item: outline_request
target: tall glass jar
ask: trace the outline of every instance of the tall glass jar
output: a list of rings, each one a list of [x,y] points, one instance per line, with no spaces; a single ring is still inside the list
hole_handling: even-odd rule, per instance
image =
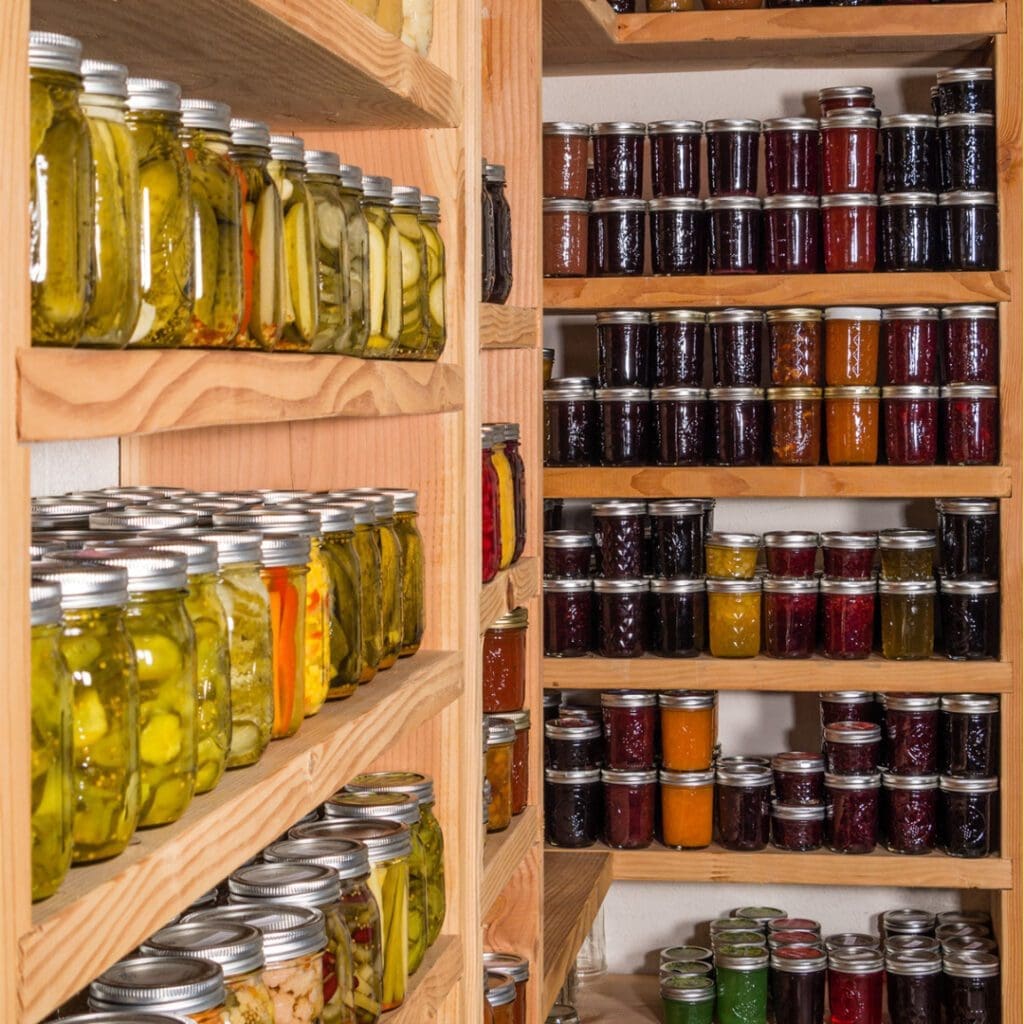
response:
[[[503,423],[505,453],[512,471],[515,538],[515,544],[512,558],[513,562],[518,561],[524,551],[527,537],[526,466],[522,456],[520,445],[520,427],[518,423]]]
[[[507,457],[505,443],[505,425],[501,423],[484,424],[492,431],[491,460],[497,473],[497,515],[500,537],[499,570],[506,569],[512,564],[515,550],[516,535],[514,482],[511,463]]]
[[[89,985],[88,1006],[93,1010],[165,1011],[185,1014],[196,1024],[217,1024],[224,1019],[226,994],[222,968],[215,962],[184,957],[151,956],[126,959],[112,965]]]
[[[491,787],[491,800],[489,806],[487,832],[499,832],[507,828],[511,821],[511,773],[513,749],[515,738],[515,728],[512,723],[498,715],[485,716],[486,739],[485,758],[485,775]]]
[[[30,218],[35,228],[31,234],[30,265],[33,344],[71,346],[78,342],[86,322],[91,293],[90,251],[93,234],[93,168],[89,128],[81,107],[81,43],[72,37],[46,32],[31,32],[29,46],[31,127],[30,147]]]
[[[194,308],[190,330],[183,344],[192,347],[224,348],[232,345],[243,325],[244,307],[244,280],[241,182],[238,169],[230,157],[230,109],[226,104],[202,99],[184,99],[182,103],[182,123],[181,138],[189,168],[192,206],[196,272]]]
[[[340,354],[359,356],[364,354],[370,331],[370,253],[369,224],[363,204],[363,176],[361,167],[342,163],[340,167],[341,180],[339,193],[345,214],[347,239],[347,298],[349,323],[337,349]]]
[[[426,359],[437,360],[444,350],[447,338],[446,303],[445,297],[446,283],[446,256],[444,240],[440,232],[440,201],[438,197],[424,194],[421,198],[420,223],[426,245],[427,283],[428,296],[427,307],[428,316],[427,323],[428,338],[423,354]]]
[[[490,197],[494,213],[495,241],[495,282],[487,301],[501,304],[506,302],[511,291],[513,280],[513,254],[511,212],[506,193],[506,175],[504,165],[484,163],[484,186]]]
[[[248,315],[234,347],[250,349],[271,349],[277,346],[284,323],[287,282],[284,252],[284,232],[281,196],[269,171],[270,156],[270,131],[262,122],[232,118],[231,123],[231,156],[237,163],[242,183],[243,223],[244,308]]]
[[[425,626],[425,560],[422,536],[417,526],[418,514],[418,491],[406,489],[380,488],[381,493],[391,495],[394,501],[394,530],[400,543],[402,574],[402,639],[400,657],[412,656],[419,649]]]
[[[426,238],[420,221],[421,207],[420,190],[411,186],[392,186],[391,217],[400,242],[402,322],[395,358],[408,359],[422,359],[429,339],[428,276]]]
[[[717,950],[715,959],[717,1000],[717,1019],[720,1024],[749,1024],[767,1019],[768,995],[768,972],[769,956],[768,951],[756,946],[744,946],[726,945]]]
[[[347,211],[340,192],[341,182],[340,159],[335,152],[308,149],[305,153],[305,186],[314,204],[315,220],[314,244],[316,256],[317,291],[319,312],[317,333],[312,340],[311,349],[318,352],[340,352],[352,329],[351,312]]]
[[[129,344],[141,347],[177,347],[186,338],[192,323],[195,276],[193,218],[188,164],[180,140],[180,88],[175,83],[145,78],[129,78],[126,122],[131,133],[138,162],[141,198],[141,307]]]
[[[140,304],[140,249],[139,232],[140,204],[138,163],[125,119],[127,91],[127,68],[120,64],[86,60],[82,65],[84,92],[80,103],[88,125],[92,152],[94,225],[92,241],[92,293],[79,345],[121,349],[132,335]]]
[[[391,210],[393,192],[391,179],[383,176],[364,176],[362,204],[367,223],[369,244],[369,298],[367,310],[369,333],[363,353],[367,358],[392,358],[397,352],[404,322],[402,277],[403,255],[400,233],[395,225]]]

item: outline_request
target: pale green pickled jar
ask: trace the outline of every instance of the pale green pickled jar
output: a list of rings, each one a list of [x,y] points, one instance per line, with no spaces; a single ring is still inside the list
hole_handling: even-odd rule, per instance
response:
[[[428,342],[423,354],[426,359],[437,360],[444,350],[447,338],[445,293],[446,289],[446,255],[444,243],[440,233],[440,202],[438,196],[422,195],[420,221],[427,248],[428,310]]]
[[[425,359],[425,350],[429,340],[428,319],[428,282],[427,247],[424,233],[420,220],[420,189],[410,186],[394,186],[392,190],[391,215],[400,241],[401,259],[402,325],[394,358],[402,359]]]
[[[305,152],[306,186],[313,200],[315,209],[315,240],[319,317],[318,329],[311,350],[318,352],[339,352],[351,328],[349,304],[349,254],[346,209],[340,193],[341,181],[340,160],[337,154],[329,151],[314,150]]]
[[[392,358],[395,354],[403,326],[402,255],[400,237],[391,215],[392,185],[391,179],[383,176],[364,176],[362,207],[366,217],[369,243],[368,302],[368,336],[363,355],[368,358]]]
[[[190,331],[184,343],[188,347],[226,348],[232,346],[242,326],[244,294],[243,276],[241,181],[238,169],[230,157],[230,109],[226,104],[204,99],[187,98],[182,101],[182,143],[189,167],[194,224],[195,262],[195,303]]]
[[[400,543],[402,556],[402,642],[400,657],[407,657],[416,653],[420,646],[425,627],[425,560],[422,536],[417,525],[418,513],[418,492],[410,489],[381,488],[382,493],[391,495],[394,499],[395,531]]]
[[[187,335],[191,325],[195,279],[192,208],[189,171],[178,134],[181,126],[179,86],[172,82],[141,78],[129,78],[127,122],[139,163],[141,201],[140,234],[141,306],[129,344],[138,347],[178,347]]]
[[[91,296],[90,256],[93,223],[92,162],[89,132],[81,107],[81,43],[72,37],[46,32],[31,32],[29,46],[30,86],[30,268],[33,345],[75,346],[81,337]]]
[[[369,336],[370,277],[369,264],[369,232],[367,216],[363,206],[363,178],[362,169],[356,165],[340,164],[341,186],[339,192],[345,213],[348,241],[347,257],[348,277],[347,303],[348,307],[348,327],[338,348],[340,354],[363,356]]]
[[[360,574],[360,601],[362,652],[362,667],[359,682],[364,684],[372,680],[380,667],[384,648],[382,602],[381,553],[376,534],[376,515],[372,504],[360,497],[351,509],[354,523],[353,543]],[[345,492],[339,492],[334,496],[343,502],[352,500],[353,496]]]
[[[91,250],[92,295],[79,345],[89,347],[121,348],[129,341],[138,318],[140,302],[140,201],[138,163],[131,135],[126,124],[127,68],[115,63],[88,60],[83,62],[84,94],[81,103],[89,129],[93,161],[94,227]]]

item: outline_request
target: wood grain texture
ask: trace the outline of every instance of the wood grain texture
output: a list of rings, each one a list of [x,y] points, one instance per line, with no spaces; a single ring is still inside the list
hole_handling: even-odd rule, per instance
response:
[[[506,570],[501,570],[494,579],[483,585],[479,604],[480,614],[480,632],[483,633],[495,619],[518,607],[538,593],[540,584],[539,567],[539,559],[535,556],[525,556]]]
[[[483,861],[483,871],[480,894],[481,915],[485,921],[489,918],[491,908],[530,849],[540,842],[541,814],[538,806],[530,805],[522,813],[514,818],[508,828],[502,832],[489,834],[484,842]]]
[[[21,939],[21,999],[25,1021],[37,1021],[280,834],[403,736],[459,698],[464,661],[456,652],[426,651],[396,665],[346,701],[328,704],[318,716],[305,722],[294,738],[272,744],[258,765],[228,774],[215,791],[197,798],[180,821],[162,829],[141,832],[120,858],[72,870],[59,894],[35,908],[32,929]],[[68,942],[69,936],[92,937],[91,941]]]
[[[538,346],[541,333],[541,314],[537,307],[523,307],[482,303],[480,307],[480,349],[510,349],[527,348],[534,349]]]
[[[406,997],[401,1007],[387,1015],[389,1024],[427,1024],[437,1019],[438,1009],[463,976],[465,968],[462,946],[458,936],[442,935],[428,951],[415,975],[410,978]]]
[[[655,1024],[663,1020],[663,1009],[657,976],[643,974],[623,975],[607,974],[582,987],[577,1008],[581,1018],[591,1024]]]

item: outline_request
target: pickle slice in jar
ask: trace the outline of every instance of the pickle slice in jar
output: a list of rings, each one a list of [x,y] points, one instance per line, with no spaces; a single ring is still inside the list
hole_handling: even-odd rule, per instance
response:
[[[386,257],[384,233],[376,224],[368,223],[369,252],[369,317],[370,333],[374,335],[381,334],[384,328],[384,308],[388,269]]]
[[[278,307],[278,297],[279,270],[277,263],[281,256],[279,221],[280,215],[276,192],[269,185],[261,194],[256,202],[252,216],[251,228],[256,256],[256,268],[250,330],[256,333],[261,340],[276,336],[280,328],[281,311]]]
[[[304,339],[311,340],[317,329],[317,299],[313,269],[313,246],[307,208],[304,203],[296,203],[284,217],[284,238],[287,257],[286,266],[288,281],[287,295],[289,306],[289,316]],[[292,183],[286,181],[290,188]]]
[[[194,234],[199,258],[196,263],[194,318],[202,325],[209,327],[214,325],[220,234],[215,213],[206,198],[193,194]]]
[[[30,81],[30,134],[31,156],[35,158],[42,146],[47,132],[53,119],[54,107],[49,91],[45,85],[36,81]]]

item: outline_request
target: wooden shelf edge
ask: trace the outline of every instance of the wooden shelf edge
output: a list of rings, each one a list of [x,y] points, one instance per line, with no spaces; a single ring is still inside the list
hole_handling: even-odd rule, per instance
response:
[[[463,976],[465,967],[461,940],[458,936],[441,935],[427,953],[419,969],[409,980],[409,986],[402,1006],[387,1015],[388,1024],[423,1024],[434,1019],[441,1004]]]
[[[538,347],[541,328],[541,317],[539,309],[534,307],[521,307],[482,303],[480,307],[480,346],[481,350],[528,349]]]
[[[540,559],[536,556],[524,556],[507,570],[501,570],[494,579],[482,586],[480,608],[480,630],[481,634],[499,617],[516,608],[536,595],[540,588]]]
[[[581,986],[577,1006],[581,1019],[591,1024],[651,1024],[662,1019],[663,1009],[657,976],[643,974],[604,974]]]
[[[539,807],[530,804],[520,815],[513,818],[512,822],[505,831],[488,835],[485,841],[483,856],[483,869],[480,900],[482,920],[486,922],[494,904],[531,848],[542,840]]]
[[[226,876],[231,870],[285,832],[287,828],[402,737],[457,700],[462,691],[463,657],[456,651],[425,651],[381,674],[346,701],[329,703],[319,715],[306,721],[295,737],[272,744],[257,766],[229,773],[213,792],[196,798],[182,819],[167,828],[139,832],[124,854],[107,862],[72,869],[59,894],[33,908],[33,927],[20,939],[20,994],[26,1020],[39,1020]],[[68,935],[93,935],[93,942],[68,943]]]
[[[369,417],[448,412],[463,407],[463,369],[450,364],[367,360],[327,355],[186,350],[114,352],[25,348],[18,350],[18,433],[21,441],[71,440],[204,427],[335,417]]]

